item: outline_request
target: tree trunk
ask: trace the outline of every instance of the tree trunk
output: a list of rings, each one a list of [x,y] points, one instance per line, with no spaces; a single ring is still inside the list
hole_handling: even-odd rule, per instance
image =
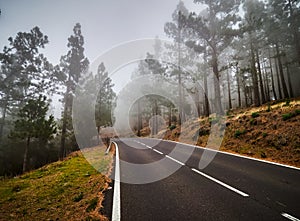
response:
[[[28,137],[27,140],[26,144],[25,149],[23,160],[23,172],[24,174],[27,170],[28,158],[28,154],[30,143],[30,137]]]
[[[3,132],[5,124],[6,115],[8,102],[9,101],[5,100],[4,103],[2,111],[2,115],[0,127],[0,141],[1,141],[3,136]]]
[[[266,94],[265,92],[266,96],[266,101],[270,101],[270,88],[268,79],[268,75],[266,71],[264,74],[265,78],[264,76],[265,80],[265,88]]]
[[[232,109],[231,92],[231,88],[230,81],[229,72],[227,69],[227,81],[228,95],[228,99],[229,109]]]
[[[63,116],[63,120],[62,131],[61,138],[60,155],[60,160],[64,159],[64,158],[66,155],[65,141],[66,139],[67,121],[68,113],[69,110],[68,109],[70,104],[69,103],[70,97],[69,99],[69,94],[71,89],[70,88],[70,76],[69,74],[69,79],[67,83],[67,88],[65,96],[65,102]]]
[[[182,91],[182,87],[181,70],[181,40],[182,42],[181,36],[182,32],[181,28],[179,28],[178,37],[179,37],[178,44],[178,58],[177,62],[178,68],[178,81],[179,99],[179,108],[178,119],[179,125],[181,125],[181,121],[183,121],[183,113],[182,108],[183,102]],[[179,23],[178,26],[180,25]],[[180,22],[179,20],[178,22]]]
[[[278,61],[275,57],[275,61],[276,73],[277,82],[278,90],[279,98],[281,101],[282,98],[282,94],[280,82],[279,71],[278,65]]]
[[[270,91],[269,82],[269,78],[268,74],[267,69],[265,66],[264,61],[262,64],[262,76],[264,85],[266,102],[269,101],[270,101]]]
[[[238,100],[238,106],[241,107],[241,96],[240,85],[240,81],[238,67],[236,64],[236,76],[237,86]]]
[[[97,128],[97,144],[100,145],[100,138],[101,140],[100,133],[100,125],[98,125]]]
[[[289,96],[287,89],[286,83],[284,77],[283,67],[282,65],[280,53],[278,44],[276,44],[276,50],[278,62],[279,70],[280,77],[281,83],[283,90],[284,98],[288,98]]]
[[[219,76],[218,63],[217,56],[214,49],[212,60],[212,65],[214,76],[214,82],[215,100],[215,105],[216,113],[220,115],[223,115],[224,113],[223,108],[222,110],[221,97],[220,87]]]
[[[168,126],[170,127],[172,124],[172,115],[171,110],[172,112],[172,107],[170,104],[169,109],[169,111],[168,115],[169,119]]]
[[[272,89],[275,101],[276,99],[277,101],[277,96],[275,87],[274,78],[272,64],[270,52],[270,49],[268,49],[269,53],[269,61],[270,67],[271,79]]]
[[[254,105],[256,106],[260,106],[260,100],[259,91],[258,82],[257,73],[255,65],[255,57],[254,52],[253,45],[251,42],[251,71],[253,83],[254,100]]]
[[[209,105],[208,94],[208,86],[207,75],[207,71],[208,71],[206,67],[205,69],[203,78],[204,88],[204,115],[208,117],[210,113]],[[207,53],[205,49],[204,54],[204,60],[206,66],[207,63]]]
[[[287,72],[288,83],[290,95],[291,98],[295,97],[294,96],[292,85],[291,80],[289,68],[289,66],[290,65],[286,64],[286,68]]]
[[[138,124],[137,128],[138,132],[137,130],[137,136],[139,137],[141,136],[141,132],[140,132],[142,128],[142,122],[140,110],[140,100],[138,100],[137,103],[137,113],[138,111],[137,116],[138,114],[137,118],[138,117],[137,121],[138,119]]]
[[[259,54],[257,48],[256,50],[256,59],[258,71],[259,81],[260,88],[261,94],[261,104],[264,104],[266,102],[265,93],[263,85],[263,80],[262,73],[260,65]]]

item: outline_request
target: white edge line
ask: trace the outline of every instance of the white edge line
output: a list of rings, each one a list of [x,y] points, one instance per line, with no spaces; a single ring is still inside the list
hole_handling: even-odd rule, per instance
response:
[[[116,142],[111,142],[115,144],[116,155],[115,159],[115,172],[114,189],[113,198],[112,215],[112,221],[119,221],[121,218],[121,207],[120,188],[120,172],[119,155],[118,146]]]
[[[154,151],[162,155],[163,155],[163,153],[155,149],[152,150]]]
[[[167,155],[166,156],[166,157],[174,161],[183,166],[185,165],[185,164]]]
[[[153,138],[146,138],[148,139],[152,139],[159,140],[167,142],[175,143],[185,145],[192,147],[210,151],[217,152],[223,154],[225,154],[233,156],[247,159],[261,162],[275,165],[292,169],[299,170],[300,170],[300,168],[293,166],[280,163],[278,163],[270,161],[254,158],[238,154],[226,152],[224,151],[216,150],[202,147],[189,144],[179,142],[175,141],[165,140]]]
[[[293,216],[286,213],[281,213],[282,216],[293,221],[300,221],[298,218],[294,217]]]
[[[105,152],[105,156],[106,155],[109,153],[111,146],[111,142]]]
[[[229,184],[223,183],[223,182],[216,179],[204,173],[199,171],[199,170],[192,168],[192,172],[193,171],[213,181],[229,189],[230,190],[235,192],[243,196],[244,197],[248,197],[249,195],[235,188],[228,185]]]

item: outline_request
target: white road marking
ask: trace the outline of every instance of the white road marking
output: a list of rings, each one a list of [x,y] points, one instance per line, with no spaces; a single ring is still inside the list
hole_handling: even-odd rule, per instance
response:
[[[294,217],[293,216],[286,213],[284,213],[280,214],[284,217],[293,221],[300,221],[298,218]]]
[[[199,171],[199,170],[192,168],[192,172],[193,171],[213,181],[229,189],[230,190],[235,192],[243,196],[244,197],[248,197],[249,195],[235,188],[228,185],[229,184],[223,183],[223,182],[216,179],[204,173]]]
[[[260,159],[246,156],[238,154],[226,152],[224,151],[216,150],[202,147],[189,144],[179,142],[175,141],[165,140],[153,138],[147,138],[149,139],[153,139],[167,142],[174,143],[175,143],[188,146],[205,150],[207,150],[220,153],[223,154],[229,155],[233,156],[247,159],[261,162],[275,165],[292,169],[300,170],[300,168],[293,166],[280,163],[278,163],[270,161]]]
[[[147,148],[151,149],[153,148],[147,145],[145,145]]]
[[[162,155],[163,155],[163,153],[155,149],[152,150],[154,151]]]
[[[120,188],[120,172],[119,155],[118,146],[116,142],[113,142],[115,146],[116,153],[115,162],[115,173],[114,190],[113,197],[112,216],[112,221],[119,221],[121,218],[121,207]]]
[[[179,164],[183,165],[184,167],[185,164],[167,155],[166,156],[166,157],[178,163]]]

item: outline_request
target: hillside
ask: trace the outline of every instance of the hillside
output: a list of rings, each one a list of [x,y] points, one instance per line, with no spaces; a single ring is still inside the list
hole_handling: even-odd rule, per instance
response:
[[[300,98],[292,101],[287,101],[275,102],[255,108],[248,108],[233,110],[227,113],[226,120],[226,128],[222,143],[220,150],[224,151],[231,152],[271,161],[278,162],[300,167]],[[209,136],[211,123],[214,119],[214,117],[204,118],[189,121],[180,130],[179,126],[173,126],[166,131],[162,131],[157,136],[166,139],[190,143],[205,147]],[[146,128],[142,131],[149,131]],[[197,135],[199,135],[198,140],[196,140]],[[195,139],[191,142],[192,138]]]
[[[89,155],[89,160],[98,162],[97,167],[98,171],[88,163],[80,151],[73,153],[63,161],[56,162],[43,167],[15,178],[9,179],[8,178],[0,180],[0,220],[94,220],[108,220],[104,216],[100,214],[101,208],[101,203],[103,199],[103,192],[108,186],[109,179],[104,175],[110,170],[112,159],[112,154],[105,155],[105,148],[87,148],[84,153]]]

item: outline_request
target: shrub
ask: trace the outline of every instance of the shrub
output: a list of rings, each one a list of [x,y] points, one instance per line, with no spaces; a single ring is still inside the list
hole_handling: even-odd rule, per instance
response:
[[[241,135],[246,133],[246,131],[245,130],[239,131],[241,130],[236,130],[235,134],[233,135],[237,138]]]
[[[169,128],[171,131],[176,128],[176,125],[171,125]]]
[[[286,99],[286,103],[282,106],[290,106],[290,99]]]
[[[287,114],[283,114],[282,117],[284,121],[289,119],[293,117],[295,115],[292,113],[285,113]]]
[[[261,155],[262,158],[266,158],[267,157],[265,153],[265,152],[262,151],[260,155]]]
[[[254,112],[250,115],[254,118],[255,118],[259,116],[259,113],[255,112]]]
[[[197,132],[199,136],[203,136],[208,135],[210,134],[210,130],[205,128],[200,129],[202,128],[198,129],[198,130]]]
[[[89,206],[86,208],[86,212],[90,212],[94,210],[96,207],[98,203],[98,198],[96,198],[98,197],[94,198],[89,202]]]
[[[250,118],[250,125],[257,125],[257,120],[252,118],[251,120]]]
[[[81,191],[78,195],[73,198],[74,203],[75,202],[79,202],[83,197],[83,193]]]
[[[262,133],[263,138],[265,138],[268,134],[265,132]]]

